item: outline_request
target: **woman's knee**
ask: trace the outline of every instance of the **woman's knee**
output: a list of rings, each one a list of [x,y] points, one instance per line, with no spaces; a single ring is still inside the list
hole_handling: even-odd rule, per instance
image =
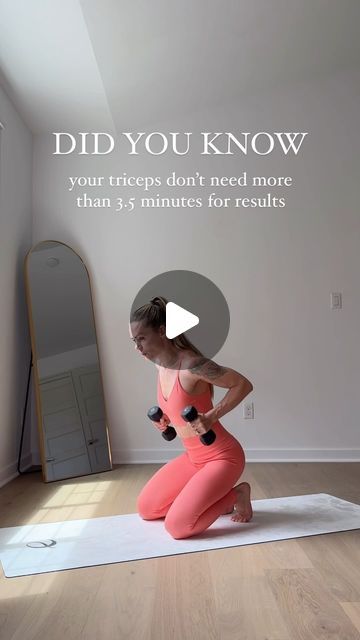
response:
[[[164,524],[165,528],[170,535],[175,539],[183,539],[191,536],[192,533],[189,527],[184,526],[184,519],[182,518],[181,520],[172,514],[168,513],[165,519]]]
[[[143,520],[155,519],[153,507],[150,502],[143,493],[140,493],[136,501],[136,506],[138,513]]]
[[[183,529],[175,527],[172,526],[165,523],[165,528],[172,537],[173,538],[177,540],[180,539],[184,539],[191,536],[191,533],[183,531]]]
[[[136,502],[137,511],[141,518],[145,520],[151,520],[158,519],[164,517],[166,510],[164,513],[164,507],[154,500],[151,496],[148,496],[143,492],[138,495]]]

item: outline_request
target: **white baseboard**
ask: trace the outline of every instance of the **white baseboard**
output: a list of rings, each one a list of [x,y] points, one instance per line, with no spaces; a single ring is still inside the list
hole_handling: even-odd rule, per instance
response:
[[[246,464],[254,462],[271,463],[281,462],[286,463],[317,462],[360,462],[360,449],[245,449]],[[126,464],[164,464],[183,453],[184,449],[172,449],[168,451],[161,449],[148,449],[118,450],[112,450],[112,459],[113,465]],[[0,470],[0,488],[8,483],[15,478],[20,475],[17,470],[17,461]],[[33,456],[29,454],[22,459],[20,467],[23,472],[33,465],[40,465],[41,463],[38,451]]]
[[[20,475],[17,468],[18,466],[18,461],[17,461],[0,469],[0,488],[8,483],[12,480]],[[22,472],[32,465],[32,457],[31,452],[25,456],[21,459],[20,468]]]
[[[245,449],[246,463],[257,462],[271,463],[280,462],[360,462],[360,449]],[[112,458],[113,464],[165,463],[183,453],[184,449],[172,449],[168,451],[152,449],[117,450],[112,450]]]

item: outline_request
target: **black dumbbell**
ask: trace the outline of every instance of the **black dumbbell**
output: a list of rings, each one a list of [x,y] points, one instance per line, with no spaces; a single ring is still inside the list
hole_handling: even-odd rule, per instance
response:
[[[196,407],[189,405],[184,408],[181,414],[182,418],[188,422],[192,422],[198,417],[198,413]],[[216,433],[212,430],[208,430],[205,434],[201,435],[200,438],[201,442],[205,445],[210,445],[214,442],[216,438]]]
[[[158,423],[163,416],[163,410],[158,406],[152,406],[147,413],[147,415],[151,420]],[[163,438],[169,441],[173,440],[177,434],[176,430],[170,424],[165,430],[161,432]]]

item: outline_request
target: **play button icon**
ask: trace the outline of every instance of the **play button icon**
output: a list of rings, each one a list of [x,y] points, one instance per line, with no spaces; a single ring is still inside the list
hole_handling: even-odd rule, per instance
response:
[[[196,272],[185,270],[173,270],[158,274],[147,282],[143,286],[138,292],[133,302],[130,313],[130,325],[133,317],[143,317],[145,307],[145,318],[150,306],[150,315],[152,319],[161,315],[161,323],[165,328],[166,338],[173,341],[173,345],[178,348],[186,348],[183,337],[204,356],[209,359],[213,359],[223,345],[227,337],[230,324],[230,317],[229,310],[225,297],[217,286],[208,278]],[[159,296],[166,301],[161,312],[157,309],[151,310],[151,301]],[[147,358],[157,363],[157,358],[150,349],[146,354]],[[147,326],[152,326],[150,322]]]
[[[199,322],[199,318],[180,306],[170,301],[166,306],[166,334],[167,338],[172,339],[197,325]]]

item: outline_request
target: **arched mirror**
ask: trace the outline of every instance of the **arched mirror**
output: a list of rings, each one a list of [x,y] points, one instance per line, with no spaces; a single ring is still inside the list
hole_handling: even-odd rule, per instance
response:
[[[89,277],[86,268],[80,256],[64,243],[55,241],[43,241],[34,246],[27,254],[25,260],[25,284],[33,359],[33,371],[43,476],[46,482],[112,470],[111,454],[95,325]]]

